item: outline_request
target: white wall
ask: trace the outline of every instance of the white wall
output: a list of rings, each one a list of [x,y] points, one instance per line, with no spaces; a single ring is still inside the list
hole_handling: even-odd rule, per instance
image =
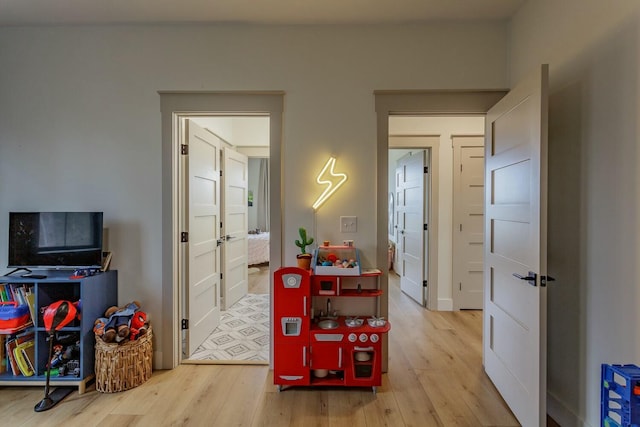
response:
[[[6,262],[7,211],[14,210],[104,210],[114,257],[111,267],[119,270],[119,299],[121,304],[137,298],[155,321],[155,351],[162,348],[163,337],[160,319],[171,314],[161,312],[162,220],[162,187],[162,171],[160,90],[236,91],[285,90],[282,162],[284,251],[283,260],[291,266],[295,261],[297,231],[300,226],[315,230],[317,240],[339,241],[352,237],[363,251],[362,263],[371,265],[375,260],[376,224],[376,122],[373,91],[377,89],[503,88],[507,85],[506,60],[506,25],[498,23],[478,24],[449,24],[381,26],[310,26],[192,25],[14,27],[0,28],[0,211],[0,263]],[[321,191],[313,181],[329,155],[338,156],[336,169],[349,172],[349,181],[314,215],[310,206]],[[339,230],[339,215],[358,216],[358,233],[342,236]]]
[[[594,427],[600,425],[600,363],[640,364],[640,309],[639,263],[640,259],[640,128],[640,3],[635,0],[620,1],[574,0],[563,1],[537,0],[527,2],[513,21],[511,28],[510,66],[513,84],[541,63],[550,63],[549,142],[549,274],[557,279],[548,288],[548,371],[549,413],[563,426],[586,425]]]
[[[439,175],[437,180],[439,187],[439,204],[433,208],[438,209],[438,260],[437,273],[438,295],[437,310],[453,310],[452,270],[453,266],[452,252],[453,248],[453,158],[452,135],[484,135],[484,117],[419,117],[391,116],[389,120],[389,134],[394,135],[430,135],[439,136]],[[392,173],[391,167],[388,173]]]

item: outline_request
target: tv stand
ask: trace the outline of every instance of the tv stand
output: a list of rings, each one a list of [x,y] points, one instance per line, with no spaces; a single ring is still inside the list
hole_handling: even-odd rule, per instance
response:
[[[16,268],[10,272],[5,274],[5,276],[9,276],[16,272],[24,270],[25,271],[28,273],[32,273],[32,270],[29,269],[24,267],[18,267],[20,268]]]
[[[11,363],[7,364],[4,371],[0,370],[0,388],[7,386],[45,386],[47,382],[47,366],[49,362],[49,332],[46,328],[41,314],[42,309],[62,299],[73,302],[82,301],[82,311],[80,319],[76,319],[56,333],[54,344],[68,345],[70,340],[77,340],[78,351],[71,361],[76,361],[73,370],[69,364],[66,374],[51,375],[49,381],[51,387],[77,387],[80,394],[86,391],[87,384],[95,378],[95,347],[94,320],[103,316],[107,307],[118,305],[117,278],[117,270],[110,270],[106,272],[71,280],[69,271],[46,271],[34,270],[35,275],[47,273],[47,279],[24,278],[18,276],[0,277],[0,283],[8,289],[28,288],[34,296],[32,326],[22,330],[0,330],[0,343],[5,344],[14,339],[18,340],[21,335],[33,334],[33,356],[32,363],[34,372],[31,376],[24,375],[18,364],[17,376],[13,372]]]

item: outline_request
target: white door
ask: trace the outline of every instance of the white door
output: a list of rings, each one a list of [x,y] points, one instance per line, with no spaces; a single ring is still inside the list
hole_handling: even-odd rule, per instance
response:
[[[424,200],[425,182],[425,150],[420,150],[406,155],[398,160],[397,167],[402,172],[395,174],[399,180],[396,184],[398,196],[398,222],[399,226],[398,230],[401,252],[402,272],[400,276],[401,290],[421,305],[425,306],[425,295],[423,282],[426,276],[425,267],[425,232]]]
[[[453,201],[453,293],[455,309],[483,309],[483,246],[484,224],[484,138],[480,136],[453,136],[452,140],[454,152]]]
[[[399,183],[404,181],[404,167],[396,167],[395,174],[395,186],[394,193],[395,197],[394,216],[394,234],[396,245],[396,251],[393,269],[398,275],[402,276],[403,272],[403,263],[402,254],[404,249],[400,231],[402,229],[401,220],[401,213],[404,209],[404,198],[403,196],[404,192]]]
[[[224,209],[223,232],[225,242],[223,246],[224,255],[223,260],[223,302],[222,306],[225,311],[241,298],[248,293],[248,157],[225,146],[223,153],[223,191]]]
[[[188,197],[186,219],[187,217],[188,243],[187,294],[188,305],[186,309],[189,322],[187,333],[187,343],[188,355],[193,354],[198,347],[218,325],[220,320],[220,251],[218,247],[220,236],[220,144],[218,138],[189,120],[185,124],[185,144],[188,148],[187,173],[188,178],[186,193]]]
[[[486,160],[485,179],[486,186],[485,199],[486,214],[485,225],[485,296],[483,354],[485,370],[521,424],[526,427],[546,425],[546,250],[547,94],[548,66],[544,65],[539,72],[514,88],[487,113],[485,153]]]

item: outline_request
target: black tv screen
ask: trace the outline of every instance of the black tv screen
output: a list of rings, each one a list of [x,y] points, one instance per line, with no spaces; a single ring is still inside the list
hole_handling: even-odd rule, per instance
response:
[[[35,268],[39,267],[50,268],[100,268],[102,263],[103,212],[10,212],[9,225],[9,235],[8,268]]]

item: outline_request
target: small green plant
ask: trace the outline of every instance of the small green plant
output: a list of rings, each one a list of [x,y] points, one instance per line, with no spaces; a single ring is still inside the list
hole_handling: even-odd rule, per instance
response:
[[[295,245],[299,247],[301,251],[301,255],[302,254],[308,253],[306,251],[306,247],[314,242],[314,238],[312,237],[307,238],[307,233],[305,228],[301,227],[299,229],[300,240],[295,240]]]

